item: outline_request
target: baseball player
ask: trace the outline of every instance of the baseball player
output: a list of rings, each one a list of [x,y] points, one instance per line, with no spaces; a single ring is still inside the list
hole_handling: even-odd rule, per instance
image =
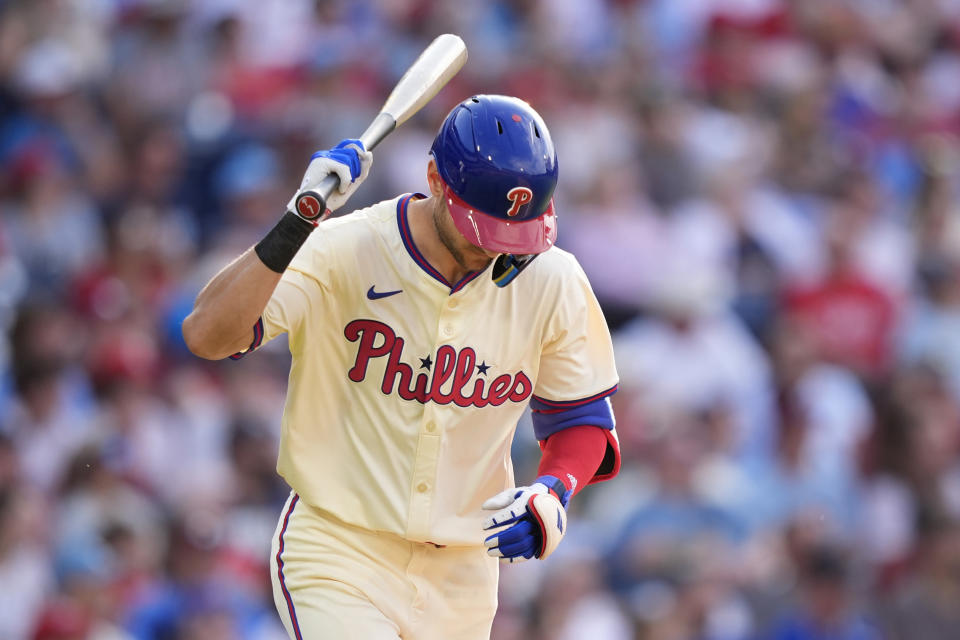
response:
[[[458,104],[446,118],[432,146],[426,170],[430,194],[406,194],[322,223],[316,199],[304,196],[331,172],[340,176],[340,187],[328,201],[330,211],[342,206],[368,174],[373,158],[358,140],[345,140],[331,150],[314,153],[301,185],[276,227],[206,284],[182,330],[192,352],[206,358],[239,357],[286,331],[292,358],[277,470],[293,488],[272,541],[271,569],[276,605],[291,639],[488,639],[497,603],[498,562],[549,557],[566,534],[566,505],[585,485],[615,476],[620,458],[610,401],[618,382],[608,329],[587,279],[573,256],[553,246],[558,231],[552,198],[557,179],[557,158],[546,124],[528,104],[511,96],[477,95]],[[514,482],[509,449],[517,422],[529,404],[542,453],[538,477],[523,487]]]

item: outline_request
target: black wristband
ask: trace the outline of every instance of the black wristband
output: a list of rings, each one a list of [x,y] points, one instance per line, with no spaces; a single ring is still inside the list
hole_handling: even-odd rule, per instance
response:
[[[315,227],[313,223],[307,221],[288,210],[274,227],[255,247],[255,252],[263,263],[273,271],[282,274]]]

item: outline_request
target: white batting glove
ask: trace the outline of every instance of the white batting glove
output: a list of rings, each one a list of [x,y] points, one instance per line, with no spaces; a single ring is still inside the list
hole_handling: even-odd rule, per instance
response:
[[[502,558],[501,562],[520,562],[532,558],[545,559],[557,548],[565,533],[567,522],[565,508],[571,493],[560,480],[552,476],[540,476],[529,486],[508,489],[487,500],[481,508],[497,511],[483,522],[483,530],[500,529],[496,533],[486,538],[485,543],[488,555]]]
[[[314,152],[299,188],[287,205],[288,209],[308,221],[315,222],[324,215],[326,211],[320,211],[319,202],[316,198],[302,197],[304,193],[316,189],[324,178],[331,174],[336,174],[339,178],[339,185],[327,199],[326,210],[334,211],[341,207],[352,195],[369,174],[373,158],[372,153],[365,150],[363,143],[357,139],[345,139],[332,149]]]

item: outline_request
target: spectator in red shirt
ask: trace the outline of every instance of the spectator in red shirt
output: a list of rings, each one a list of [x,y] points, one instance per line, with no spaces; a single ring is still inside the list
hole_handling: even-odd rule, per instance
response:
[[[858,238],[856,222],[841,209],[837,209],[827,231],[827,266],[822,277],[812,283],[788,288],[785,299],[785,310],[787,315],[799,322],[814,338],[821,358],[853,370],[868,380],[876,380],[889,371],[893,356],[893,335],[897,313],[894,302],[887,293],[863,274],[854,263],[854,249]]]

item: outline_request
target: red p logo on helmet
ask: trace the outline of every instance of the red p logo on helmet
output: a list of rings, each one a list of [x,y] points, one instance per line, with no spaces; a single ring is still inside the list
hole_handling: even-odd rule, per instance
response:
[[[508,191],[505,197],[513,203],[506,213],[511,217],[516,216],[519,212],[520,207],[530,202],[533,198],[533,194],[530,188],[521,186],[517,186]]]

